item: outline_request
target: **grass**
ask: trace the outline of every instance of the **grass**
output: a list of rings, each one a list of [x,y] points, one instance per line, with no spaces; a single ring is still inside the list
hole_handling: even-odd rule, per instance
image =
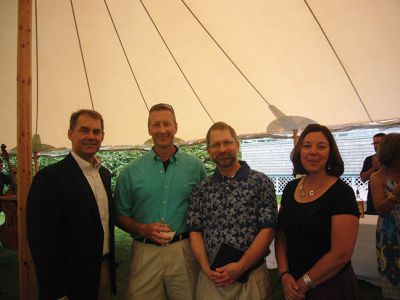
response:
[[[18,299],[19,290],[18,279],[18,255],[16,251],[12,251],[5,248],[0,244],[0,299],[5,300],[11,300]],[[5,220],[4,213],[0,213],[0,224],[3,224]]]
[[[6,249],[0,245],[0,299],[5,300],[13,300],[18,299],[18,261],[17,252],[11,251]],[[116,252],[117,260],[119,264],[117,285],[118,289],[118,295],[116,299],[120,300],[124,299],[124,287],[127,280],[130,263],[130,255],[131,237],[126,233],[116,228]],[[381,299],[381,293],[379,288],[359,280],[358,282],[361,298],[363,300],[372,300]],[[274,300],[282,299],[282,291],[278,277],[277,270],[271,270],[273,297]],[[4,223],[4,215],[0,213],[0,224]]]
[[[0,299],[5,300],[11,300],[18,299],[19,292],[18,277],[18,260],[17,253],[13,251],[8,250],[4,248],[0,245]]]
[[[116,246],[116,259],[118,264],[117,273],[117,295],[116,299],[124,299],[125,285],[128,279],[128,275],[130,266],[130,262],[131,244],[132,239],[129,234],[117,228],[116,228],[115,232]]]

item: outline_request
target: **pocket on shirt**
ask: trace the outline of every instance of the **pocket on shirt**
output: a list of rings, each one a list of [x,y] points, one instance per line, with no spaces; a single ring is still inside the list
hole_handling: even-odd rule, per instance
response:
[[[196,186],[198,182],[196,181],[188,181],[184,183],[184,188],[189,190],[191,192],[192,189]]]

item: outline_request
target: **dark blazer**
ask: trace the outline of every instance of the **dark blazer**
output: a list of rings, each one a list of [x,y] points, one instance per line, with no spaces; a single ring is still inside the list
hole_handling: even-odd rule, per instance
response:
[[[87,180],[74,158],[69,154],[65,159],[38,172],[34,178],[29,192],[27,204],[27,236],[36,270],[39,288],[39,298],[54,300],[66,295],[72,300],[78,299],[93,300],[98,299],[98,295],[104,233],[95,197]],[[115,267],[114,222],[114,207],[112,203],[111,180],[109,171],[102,166],[99,172],[107,193],[110,213],[109,223],[110,231],[110,254],[109,258],[112,284],[115,293],[116,288]]]

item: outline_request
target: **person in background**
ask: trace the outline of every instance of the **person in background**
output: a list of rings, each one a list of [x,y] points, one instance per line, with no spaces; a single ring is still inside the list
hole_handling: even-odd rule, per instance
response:
[[[269,253],[269,246],[274,238],[277,214],[277,203],[273,183],[266,175],[251,169],[246,162],[236,159],[239,152],[239,142],[233,128],[224,122],[217,122],[211,126],[206,136],[207,148],[210,157],[217,165],[214,175],[200,182],[193,191],[190,200],[188,223],[192,251],[199,263],[202,271],[199,275],[197,291],[197,300],[215,299],[229,299],[252,300],[271,299],[271,283],[264,257]],[[213,270],[209,268],[222,242],[228,244],[244,253],[238,261],[233,261]],[[247,271],[251,271],[248,278],[247,282],[243,283],[237,280]]]
[[[372,144],[375,150],[375,154],[365,158],[362,169],[360,175],[361,181],[365,183],[366,181],[370,180],[370,176],[375,172],[380,169],[381,165],[377,157],[376,153],[378,149],[379,145],[381,141],[385,135],[384,133],[378,133],[373,136],[373,140]],[[376,215],[376,212],[372,198],[371,190],[370,185],[370,181],[368,184],[367,207],[365,214],[369,214]]]
[[[370,180],[372,196],[377,214],[379,214],[376,235],[376,242],[378,263],[378,267],[381,277],[382,294],[385,299],[400,299],[400,134],[396,133],[385,135],[381,142],[378,151],[377,156],[382,166],[379,170],[371,175]]]
[[[8,189],[6,193],[9,194],[16,194],[17,192],[17,171],[12,164],[10,160],[8,152],[6,151],[6,147],[8,147],[4,144],[1,144],[0,173],[0,195],[3,195],[4,191],[4,184],[9,185]],[[8,174],[2,173],[3,169],[4,165],[3,166],[4,161],[7,165],[8,169]]]
[[[333,136],[327,127],[316,124],[310,124],[302,132],[292,152],[291,157],[295,174],[307,174],[303,177],[289,182],[284,189],[278,216],[278,229],[275,241],[277,263],[284,294],[286,300],[314,299],[335,300],[358,299],[358,292],[356,279],[350,261],[356,241],[358,230],[358,218],[359,214],[353,189],[339,178],[344,170],[344,165]]]
[[[116,291],[114,244],[114,217],[111,187],[111,177],[109,171],[101,166],[99,159],[95,155],[99,149],[104,137],[104,125],[102,116],[98,112],[91,110],[79,110],[71,115],[68,136],[72,144],[72,151],[65,159],[38,172],[34,178],[28,195],[27,206],[27,236],[35,267],[39,288],[39,299],[48,300],[60,299],[65,300],[109,300]]]
[[[131,266],[127,286],[127,299],[140,300],[162,300],[166,299],[175,300],[186,300],[195,299],[196,281],[199,268],[190,250],[186,221],[189,202],[189,197],[193,187],[206,176],[205,168],[200,160],[184,152],[174,145],[174,139],[178,126],[173,108],[169,104],[159,103],[150,108],[148,120],[148,131],[154,142],[154,147],[144,155],[126,166],[122,172],[118,181],[115,195],[117,207],[117,226],[133,236]]]

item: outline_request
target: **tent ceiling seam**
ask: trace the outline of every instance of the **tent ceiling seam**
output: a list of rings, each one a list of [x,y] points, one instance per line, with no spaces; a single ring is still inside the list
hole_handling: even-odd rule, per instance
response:
[[[321,24],[316,16],[314,12],[308,3],[307,0],[303,0],[312,16],[319,27],[330,47],[338,61],[340,65],[351,85],[366,114],[370,122],[374,122],[373,121],[367,109],[365,104],[360,95],[353,81],[350,76],[341,59],[333,46],[332,42],[331,42]]]
[[[80,51],[81,56],[85,75],[88,89],[90,97],[91,104],[93,111],[94,109],[94,105],[91,91],[90,84],[87,71],[85,60],[82,47],[81,41],[78,28],[75,12],[73,4],[73,0],[70,0],[71,7],[74,21],[75,27],[79,45]]]
[[[124,46],[115,23],[108,5],[106,0],[104,0],[104,3],[105,5],[110,18],[113,25],[113,27],[117,36],[121,47],[124,54],[126,60],[130,69],[131,73],[133,77],[137,87],[139,91],[145,106],[146,106],[147,111],[149,111],[149,108],[148,103],[147,103],[139,83],[137,78],[133,70],[132,64],[131,63],[128,57]]]
[[[213,123],[215,123],[215,122],[198,95],[181,67],[172,52],[161,33],[143,2],[144,1],[140,0],[141,3],[145,11],[161,39],[172,58],[183,76],[189,86],[197,99],[205,112]]]
[[[221,51],[232,64],[236,69],[248,83],[255,91],[264,101],[269,106],[271,105],[266,98],[261,93],[256,87],[244,73],[233,60],[227,53],[213,36],[210,32],[200,20],[194,13],[186,3],[184,0],[181,0],[181,1],[187,9],[199,24],[208,35],[218,47]]]

